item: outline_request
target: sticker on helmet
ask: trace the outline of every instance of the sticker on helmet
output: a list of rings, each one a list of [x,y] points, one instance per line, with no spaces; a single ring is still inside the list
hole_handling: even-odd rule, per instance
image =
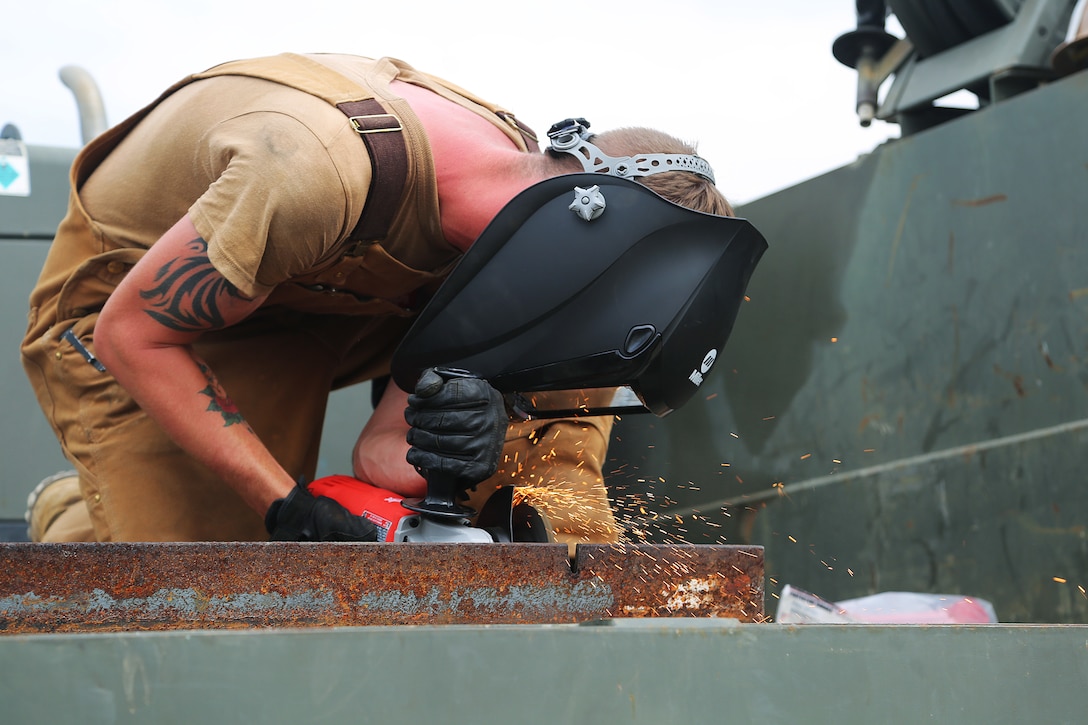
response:
[[[712,349],[707,352],[698,368],[693,370],[687,378],[697,387],[701,385],[705,376],[713,365],[716,360],[717,353],[717,349]]]

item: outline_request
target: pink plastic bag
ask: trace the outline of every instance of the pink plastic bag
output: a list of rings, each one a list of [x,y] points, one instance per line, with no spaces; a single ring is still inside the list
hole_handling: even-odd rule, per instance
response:
[[[987,600],[959,595],[900,592],[888,592],[832,603],[810,593],[786,585],[782,590],[775,619],[780,623],[872,623],[895,624],[976,624],[997,623],[996,612]]]

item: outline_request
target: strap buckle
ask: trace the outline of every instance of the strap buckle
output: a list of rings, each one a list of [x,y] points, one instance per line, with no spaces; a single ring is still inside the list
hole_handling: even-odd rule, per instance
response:
[[[365,115],[349,116],[349,121],[355,131],[359,134],[366,134],[396,132],[402,131],[403,127],[399,118],[392,114],[386,113]],[[393,125],[378,125],[371,127],[366,121],[377,120],[377,123],[381,123],[386,120],[391,120]]]

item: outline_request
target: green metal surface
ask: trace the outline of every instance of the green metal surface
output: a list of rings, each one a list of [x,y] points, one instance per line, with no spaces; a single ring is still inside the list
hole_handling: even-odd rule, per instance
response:
[[[4,464],[0,478],[0,522],[17,522],[23,518],[28,493],[39,480],[67,466],[48,423],[41,414],[22,369],[18,353],[19,342],[26,331],[29,294],[39,274],[51,239],[64,212],[68,196],[68,170],[77,150],[31,146],[27,150],[30,180],[30,196],[0,195],[0,304],[0,390],[4,400],[4,414],[0,416],[0,461]],[[0,536],[22,533],[18,524],[0,527]]]
[[[0,195],[0,243],[5,243],[9,239],[29,238],[47,241],[51,239],[64,213],[68,196],[68,175],[70,166],[78,150],[67,148],[28,146],[26,155],[29,163],[30,196]],[[37,276],[38,269],[29,280],[19,279],[28,292]],[[5,280],[10,270],[5,269]]]
[[[333,723],[356,722],[437,723],[842,723],[1083,723],[1088,671],[1088,628],[1073,626],[1023,627],[930,627],[745,625],[709,620],[627,623],[621,620],[611,626],[543,625],[348,628],[316,631],[191,632],[0,637],[0,697],[7,723]]]
[[[0,357],[0,380],[4,402],[4,412],[0,417],[0,459],[3,463],[3,471],[0,475],[0,519],[22,519],[26,507],[27,495],[36,483],[47,475],[70,467],[65,460],[48,422],[42,414],[21,365],[18,348],[27,326],[28,302],[30,291],[41,270],[49,242],[41,240],[0,239],[0,268],[7,284],[0,284],[0,342],[2,346]]]
[[[993,601],[1001,621],[1088,622],[1088,490],[1083,485],[1088,399],[1088,227],[1082,209],[1088,193],[1088,136],[1083,129],[1088,73],[1081,73],[915,135],[888,143],[854,163],[741,208],[772,244],[755,275],[717,376],[708,380],[705,403],[691,405],[660,421],[626,417],[617,428],[611,484],[622,498],[671,502],[645,527],[654,540],[757,542],[766,547],[769,594],[777,584],[793,584],[834,600],[887,590],[958,592]]]

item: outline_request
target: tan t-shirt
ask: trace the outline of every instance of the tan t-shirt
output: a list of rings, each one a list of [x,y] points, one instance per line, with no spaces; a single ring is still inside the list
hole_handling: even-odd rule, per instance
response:
[[[344,252],[340,247],[363,211],[372,171],[365,147],[339,110],[316,96],[265,80],[231,75],[200,80],[175,91],[142,121],[92,174],[79,192],[85,208],[109,240],[120,246],[148,247],[174,222],[187,212],[208,245],[209,257],[220,272],[248,297],[268,293],[277,285],[331,263]],[[385,247],[424,246],[435,250],[435,267],[449,262],[458,252],[441,237],[433,170],[423,135],[423,150],[410,165],[406,196],[413,201],[412,224],[397,222]],[[340,56],[342,65],[357,68],[360,80],[376,65],[372,60]]]

